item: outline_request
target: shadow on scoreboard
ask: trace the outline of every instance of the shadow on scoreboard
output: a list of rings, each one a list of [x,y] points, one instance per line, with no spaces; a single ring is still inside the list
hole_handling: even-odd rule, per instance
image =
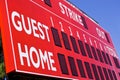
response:
[[[67,80],[65,79],[55,78],[44,76],[31,75],[31,74],[20,73],[12,72],[13,73],[9,73],[7,79],[5,80]]]

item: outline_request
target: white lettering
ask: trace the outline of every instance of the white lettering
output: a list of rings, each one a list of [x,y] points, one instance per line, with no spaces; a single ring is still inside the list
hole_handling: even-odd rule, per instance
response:
[[[71,19],[77,22],[83,26],[84,25],[80,15],[76,13],[66,6],[60,2],[59,1],[59,6],[61,10],[61,13],[65,15]]]
[[[48,42],[50,42],[49,34],[48,31],[49,30],[48,26],[47,26],[43,24],[43,27],[45,30]]]
[[[20,43],[18,43],[18,48],[20,59],[21,65],[25,65],[24,64],[23,60],[24,62],[23,58],[26,58],[27,60],[28,66],[30,66],[30,60],[28,54],[28,50],[27,45],[24,45],[25,51],[23,53],[22,51],[21,47],[22,48]]]
[[[30,57],[31,61],[35,68],[39,68],[40,64],[40,61],[39,56],[37,50],[33,47],[31,47],[30,50]],[[33,57],[33,52],[36,56],[37,57]],[[33,60],[36,59],[36,62]]]
[[[84,41],[87,43],[86,35],[84,33],[83,35]]]
[[[76,31],[78,39],[80,39],[80,36],[78,31]]]
[[[65,14],[65,11],[63,7],[62,8],[62,3],[59,3],[59,5],[61,9],[62,14]]]
[[[33,64],[33,67],[37,68],[38,70],[38,68],[47,69],[53,71],[57,71],[56,67],[54,66],[55,62],[56,61],[52,58],[54,57],[52,52],[51,52],[44,50],[43,53],[41,49],[37,49],[34,47],[30,47],[29,49],[27,45],[24,45],[24,47],[20,45],[22,44],[18,43],[18,50],[20,58],[20,62],[22,66],[26,66],[31,67]],[[26,59],[27,61],[28,62],[25,61]],[[27,62],[27,66],[26,64]]]
[[[12,17],[12,21],[14,26],[16,30],[21,31],[22,31],[22,26],[21,21],[18,20],[16,25],[15,18],[16,17],[20,18],[19,12],[18,14],[16,11],[13,11],[11,17]]]
[[[92,46],[93,44],[91,38],[89,38],[89,41]]]
[[[101,36],[101,38],[106,40],[106,38],[104,32],[97,28],[96,29],[97,33],[100,38]]]
[[[54,62],[55,63],[53,59],[51,58],[53,55],[53,53],[52,52],[48,52],[48,56],[50,61],[50,64],[52,71],[57,71],[56,67],[53,66]]]
[[[70,31],[70,35],[72,36],[73,35],[71,27],[68,27]]]
[[[36,25],[38,23],[33,19],[31,19],[31,23],[33,30],[33,34],[34,36],[39,38],[39,34],[35,32],[39,30],[38,29]]]
[[[96,40],[94,40],[94,41],[96,48],[98,47],[97,44]]]
[[[13,11],[11,15],[12,22],[14,27],[17,31],[24,31],[26,34],[31,35],[33,34],[34,37],[39,38],[43,40],[45,40],[45,39],[49,42],[50,42],[49,33],[48,34],[49,28],[49,27],[44,24],[42,24],[39,22],[38,22],[35,20],[29,17],[26,17],[22,14],[17,13],[19,12]]]
[[[44,55],[40,49],[39,48],[40,57],[41,55],[41,60],[42,68],[45,69],[44,63],[47,63],[48,69],[49,70],[50,70],[50,66],[47,53],[45,50]]]
[[[45,39],[45,35],[42,29],[41,30],[42,25],[39,21],[38,24],[38,28],[40,32],[40,37],[43,41]]]
[[[25,24],[24,16],[22,15],[21,15],[23,26],[24,29],[27,34],[31,34],[32,32],[30,21],[30,18],[27,18],[28,22],[28,23],[29,27],[28,25],[29,29],[28,30]],[[21,25],[22,25],[22,24],[21,23]]]

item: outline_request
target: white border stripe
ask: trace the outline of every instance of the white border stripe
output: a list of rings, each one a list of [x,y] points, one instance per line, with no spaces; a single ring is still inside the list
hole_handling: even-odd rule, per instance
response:
[[[7,0],[5,0],[6,9],[8,20],[9,29],[11,42],[13,54],[15,67],[15,71],[17,69],[15,56],[14,45],[13,43],[12,32],[11,28],[9,15],[8,8]]]

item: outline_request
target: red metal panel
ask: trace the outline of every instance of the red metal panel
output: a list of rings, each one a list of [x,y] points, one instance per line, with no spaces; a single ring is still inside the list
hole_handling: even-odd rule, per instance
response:
[[[2,16],[0,17],[2,21],[1,25],[4,50],[6,67],[6,72],[9,73],[13,71],[16,72],[26,73],[31,74],[39,75],[43,76],[56,77],[67,79],[74,79],[89,80],[90,78],[94,79],[98,77],[101,78],[106,78],[105,74],[107,74],[109,69],[109,73],[107,77],[111,78],[110,77],[109,74],[111,75],[113,71],[113,79],[116,75],[118,79],[118,74],[117,74],[120,70],[116,68],[112,58],[113,56],[117,58],[118,57],[116,53],[115,49],[108,33],[103,29],[94,21],[82,12],[66,1],[64,0],[17,0],[19,1],[13,0],[2,0]],[[97,76],[93,75],[95,73],[99,74]],[[104,77],[99,75],[102,74],[104,75]],[[86,72],[90,72],[87,70],[89,70],[92,72],[88,73]],[[81,64],[82,68],[79,68]],[[98,69],[98,66],[102,66],[100,67]],[[81,71],[80,72],[81,69],[85,69]],[[86,68],[89,67],[89,69]],[[114,73],[115,70],[115,75]]]

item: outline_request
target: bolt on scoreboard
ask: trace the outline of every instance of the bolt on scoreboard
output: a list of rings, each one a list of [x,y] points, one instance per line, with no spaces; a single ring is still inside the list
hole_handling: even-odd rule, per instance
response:
[[[65,0],[1,0],[0,5],[0,24],[3,44],[4,56],[6,68],[6,72],[7,74],[13,72],[18,73],[22,73],[41,76],[51,77],[63,79],[74,80],[119,80],[120,78],[120,65],[117,53],[116,52],[111,39],[109,33],[106,31],[97,23],[89,17],[83,12],[77,8],[69,2]]]

